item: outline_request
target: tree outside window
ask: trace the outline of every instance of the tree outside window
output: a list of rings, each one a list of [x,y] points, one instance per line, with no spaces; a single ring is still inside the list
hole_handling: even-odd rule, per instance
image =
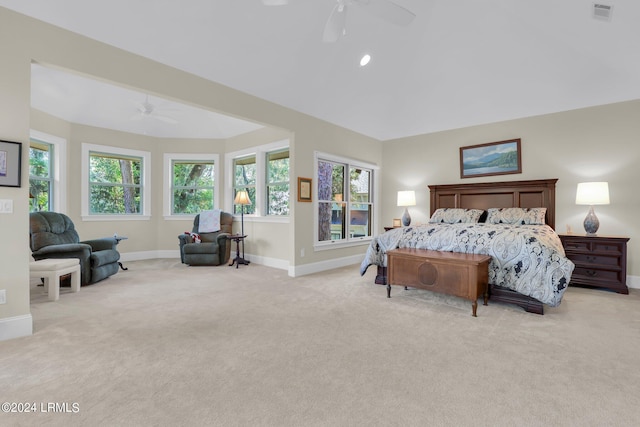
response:
[[[30,212],[39,211],[49,211],[53,209],[52,203],[53,185],[53,145],[39,141],[31,140],[29,150],[29,170]]]
[[[196,214],[205,210],[212,210],[214,206],[215,165],[213,161],[202,161],[172,160],[172,214]]]
[[[251,205],[244,205],[244,214],[255,214],[256,206],[256,182],[257,176],[256,155],[234,159],[233,165],[234,175],[234,199],[237,192],[241,190],[246,190],[251,201]],[[234,214],[241,214],[243,207],[242,205],[234,205]]]
[[[142,191],[141,175],[142,171],[142,158],[113,155],[104,153],[90,152],[89,159],[89,214],[122,214],[133,215],[141,213]]]
[[[290,193],[289,174],[289,149],[266,153],[267,175],[267,215],[289,215],[289,197]]]
[[[318,159],[317,165],[318,221],[318,241],[346,241],[371,236],[373,219],[372,186],[372,170],[342,162],[322,159]]]

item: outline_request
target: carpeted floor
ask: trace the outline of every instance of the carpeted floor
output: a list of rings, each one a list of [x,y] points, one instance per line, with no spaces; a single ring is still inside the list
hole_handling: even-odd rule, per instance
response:
[[[2,402],[36,403],[35,413],[0,413],[0,426],[122,426],[504,426],[634,426],[640,418],[640,290],[625,294],[570,287],[560,308],[547,308],[544,316],[526,313],[516,306],[493,303],[478,307],[478,317],[473,319],[469,301],[395,286],[389,300],[384,287],[373,284],[375,268],[360,278],[357,266],[291,279],[286,272],[253,264],[240,267],[187,267],[172,259],[126,262],[127,270],[73,294],[63,287],[59,302],[49,302],[36,281],[31,281],[34,336],[0,342],[0,378]]]

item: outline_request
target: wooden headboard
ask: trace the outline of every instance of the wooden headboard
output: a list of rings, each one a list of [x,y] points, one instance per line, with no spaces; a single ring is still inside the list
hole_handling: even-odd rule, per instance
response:
[[[490,208],[517,207],[531,208],[538,207],[546,207],[546,223],[555,230],[555,185],[558,179],[547,179],[545,180],[534,180],[461,184],[441,185],[429,185],[430,193],[430,206],[431,216],[437,208],[470,208],[486,210]]]

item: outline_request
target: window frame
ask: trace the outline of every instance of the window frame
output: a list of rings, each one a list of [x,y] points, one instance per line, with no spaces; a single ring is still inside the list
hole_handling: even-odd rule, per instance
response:
[[[266,216],[271,217],[285,217],[289,216],[292,208],[291,203],[292,200],[291,195],[291,157],[289,147],[285,148],[267,151],[264,153],[265,169],[264,181],[265,185],[264,204]],[[289,199],[288,208],[289,214],[281,215],[273,214],[269,213],[269,188],[272,187],[282,186],[283,185],[287,185],[289,189]],[[287,151],[288,166],[289,172],[286,181],[279,181],[269,182],[269,167],[270,161],[269,156],[273,154],[279,154]],[[279,158],[274,160],[280,160]]]
[[[254,205],[254,213],[244,213],[247,215],[251,215],[255,216],[259,214],[260,210],[259,196],[258,189],[260,180],[259,177],[258,154],[247,154],[247,155],[235,157],[232,161],[232,196],[235,200],[236,193],[243,190],[249,193],[249,189],[253,188],[255,196]],[[237,161],[243,161],[247,159],[247,164],[255,164],[256,171],[255,174],[255,184],[237,185],[236,182],[236,177],[235,170],[237,165]],[[235,213],[236,205],[233,203],[230,211],[233,215],[239,215],[239,213]],[[241,207],[242,210],[247,208]]]
[[[378,220],[380,209],[380,205],[376,202],[379,198],[380,178],[380,169],[377,165],[350,158],[317,151],[314,151],[314,177],[315,183],[312,190],[315,194],[313,201],[313,216],[314,222],[313,226],[314,234],[313,243],[314,251],[330,250],[336,248],[362,245],[369,244],[378,227]],[[345,192],[343,197],[346,207],[344,214],[345,218],[350,218],[351,204],[361,204],[364,202],[359,202],[351,201],[351,197],[349,185],[350,181],[350,171],[354,168],[371,171],[370,182],[370,202],[365,202],[371,205],[371,232],[369,236],[351,237],[348,232],[348,223],[345,232],[345,239],[333,240],[319,241],[319,216],[318,212],[320,201],[317,194],[318,176],[318,163],[322,161],[340,164],[344,166],[345,174],[343,184],[345,188]]]
[[[289,150],[289,184],[291,181],[293,165],[289,140],[288,139],[253,147],[243,150],[226,153],[225,158],[225,191],[224,210],[233,213],[234,211],[234,197],[235,181],[234,160],[247,157],[253,155],[256,157],[256,200],[255,213],[251,214],[244,213],[244,221],[247,222],[259,221],[264,222],[274,222],[285,223],[289,222],[292,212],[292,189],[290,184],[289,187],[289,215],[266,215],[267,209],[267,176],[266,155],[273,152],[285,150]],[[241,214],[234,214],[234,217],[240,218]]]
[[[67,155],[67,140],[63,138],[32,129],[30,132],[30,142],[34,141],[51,145],[53,149],[52,151],[53,157],[50,156],[50,166],[53,173],[50,177],[51,182],[50,207],[51,211],[66,213],[67,209],[66,188],[67,182],[67,163],[66,159]]]
[[[181,220],[187,218],[191,219],[195,217],[195,214],[178,214],[172,213],[173,166],[173,162],[177,161],[210,162],[214,162],[214,198],[213,209],[219,209],[220,203],[220,161],[220,154],[198,153],[164,153],[163,158],[163,215],[166,220]]]
[[[145,151],[128,149],[112,146],[108,146],[86,143],[82,143],[82,152],[81,167],[82,171],[81,188],[81,215],[83,221],[128,220],[149,220],[151,216],[151,192],[152,188],[151,175],[151,152]],[[130,157],[137,157],[141,159],[141,166],[142,170],[141,179],[141,194],[142,200],[140,213],[132,214],[90,214],[89,203],[89,175],[90,157],[91,153],[101,153],[107,155]]]

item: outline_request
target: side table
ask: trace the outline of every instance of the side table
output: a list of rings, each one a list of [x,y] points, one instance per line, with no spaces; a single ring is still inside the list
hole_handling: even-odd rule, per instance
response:
[[[562,242],[566,256],[576,265],[569,284],[599,288],[606,288],[622,294],[628,294],[628,288],[626,284],[627,248],[628,237],[598,235],[596,236],[561,234],[559,236]]]
[[[236,242],[236,256],[229,264],[230,267],[236,264],[236,268],[238,268],[240,264],[247,265],[250,263],[249,261],[244,259],[244,240],[248,235],[235,234],[227,236],[228,239]],[[240,256],[240,244],[242,241],[242,256]]]
[[[114,233],[114,238],[116,241],[116,245],[118,245],[122,240],[126,240],[129,238],[125,236],[121,236],[116,233],[115,235]],[[122,263],[123,262],[118,261],[118,264],[123,271],[129,270],[127,269],[129,268],[125,268]]]

